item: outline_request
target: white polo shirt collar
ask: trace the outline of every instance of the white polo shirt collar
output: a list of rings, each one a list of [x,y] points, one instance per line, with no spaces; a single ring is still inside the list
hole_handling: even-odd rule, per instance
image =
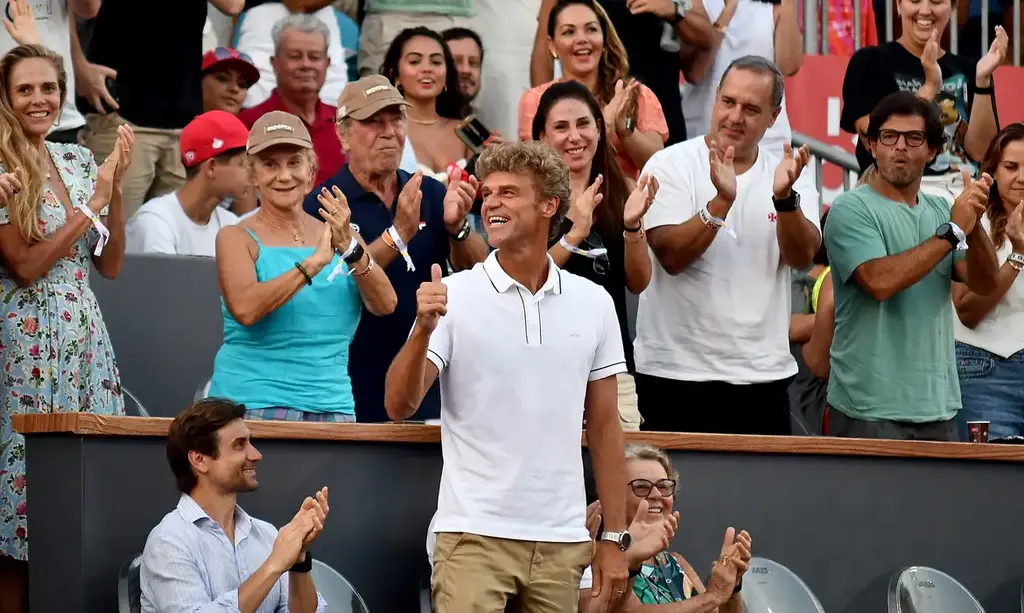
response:
[[[515,286],[530,292],[527,288],[510,276],[501,266],[497,258],[498,249],[489,254],[483,264],[484,271],[496,291],[500,293],[505,293]],[[548,275],[544,283],[538,292],[537,296],[543,295],[550,291],[555,295],[560,295],[562,291],[561,271],[554,262],[550,255],[547,255],[548,265]]]

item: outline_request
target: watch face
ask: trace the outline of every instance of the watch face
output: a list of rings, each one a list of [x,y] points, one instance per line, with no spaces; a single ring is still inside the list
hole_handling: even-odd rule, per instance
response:
[[[621,534],[620,545],[623,551],[628,550],[631,544],[631,536],[629,532],[625,532]]]

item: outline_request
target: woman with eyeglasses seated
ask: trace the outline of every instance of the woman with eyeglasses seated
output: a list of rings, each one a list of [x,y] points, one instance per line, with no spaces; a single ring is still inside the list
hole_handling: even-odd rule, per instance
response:
[[[633,352],[627,323],[626,290],[638,295],[647,287],[651,277],[651,260],[641,220],[656,195],[659,182],[652,176],[643,176],[638,185],[623,176],[608,142],[600,106],[587,87],[574,80],[553,84],[541,97],[533,120],[532,137],[556,150],[569,167],[573,203],[562,226],[560,239],[549,251],[556,264],[565,270],[584,277],[605,288],[611,296],[616,309],[629,373],[634,372]],[[618,375],[620,419],[625,430],[639,430],[641,420],[631,374]]]
[[[748,533],[727,529],[719,558],[713,564],[707,588],[689,562],[679,553],[668,550],[678,522],[678,513],[673,511],[674,495],[679,477],[666,454],[660,449],[646,445],[626,445],[627,488],[627,513],[634,519],[629,529],[633,541],[627,551],[632,590],[624,594],[594,594],[592,590],[593,580],[590,567],[585,571],[581,584],[579,609],[581,613],[608,611],[616,613],[654,611],[662,610],[648,606],[692,601],[696,607],[687,610],[691,613],[743,613],[743,606],[739,593],[742,579],[751,558],[751,541]],[[593,539],[601,532],[601,510],[599,500],[588,507],[587,524]]]

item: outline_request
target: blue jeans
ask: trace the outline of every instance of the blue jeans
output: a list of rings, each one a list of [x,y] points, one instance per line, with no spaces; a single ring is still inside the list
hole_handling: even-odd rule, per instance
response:
[[[1024,435],[1024,351],[1020,351],[1008,358],[1003,358],[988,351],[956,341],[956,357],[961,389],[963,407],[958,416],[962,440],[967,440],[965,424],[969,421],[989,421],[989,440]]]

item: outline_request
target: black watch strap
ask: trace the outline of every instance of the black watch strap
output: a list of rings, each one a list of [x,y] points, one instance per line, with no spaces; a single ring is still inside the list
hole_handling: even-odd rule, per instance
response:
[[[735,595],[740,593],[740,592],[742,588],[742,576],[737,582],[735,586],[733,594]]]
[[[454,234],[449,232],[449,236],[454,240],[460,242],[466,240],[471,232],[471,226],[468,219],[464,219],[462,226],[458,232]]]
[[[304,560],[300,562],[296,562],[289,570],[289,572],[303,573],[307,573],[311,572],[313,558],[310,552],[306,551]]]
[[[359,262],[363,258],[365,251],[362,245],[357,242],[355,249],[348,256],[343,259],[346,264],[353,265]]]
[[[799,193],[795,190],[791,190],[790,195],[782,200],[778,199],[773,196],[773,205],[776,211],[780,213],[790,212],[794,212],[799,209],[800,199]]]

